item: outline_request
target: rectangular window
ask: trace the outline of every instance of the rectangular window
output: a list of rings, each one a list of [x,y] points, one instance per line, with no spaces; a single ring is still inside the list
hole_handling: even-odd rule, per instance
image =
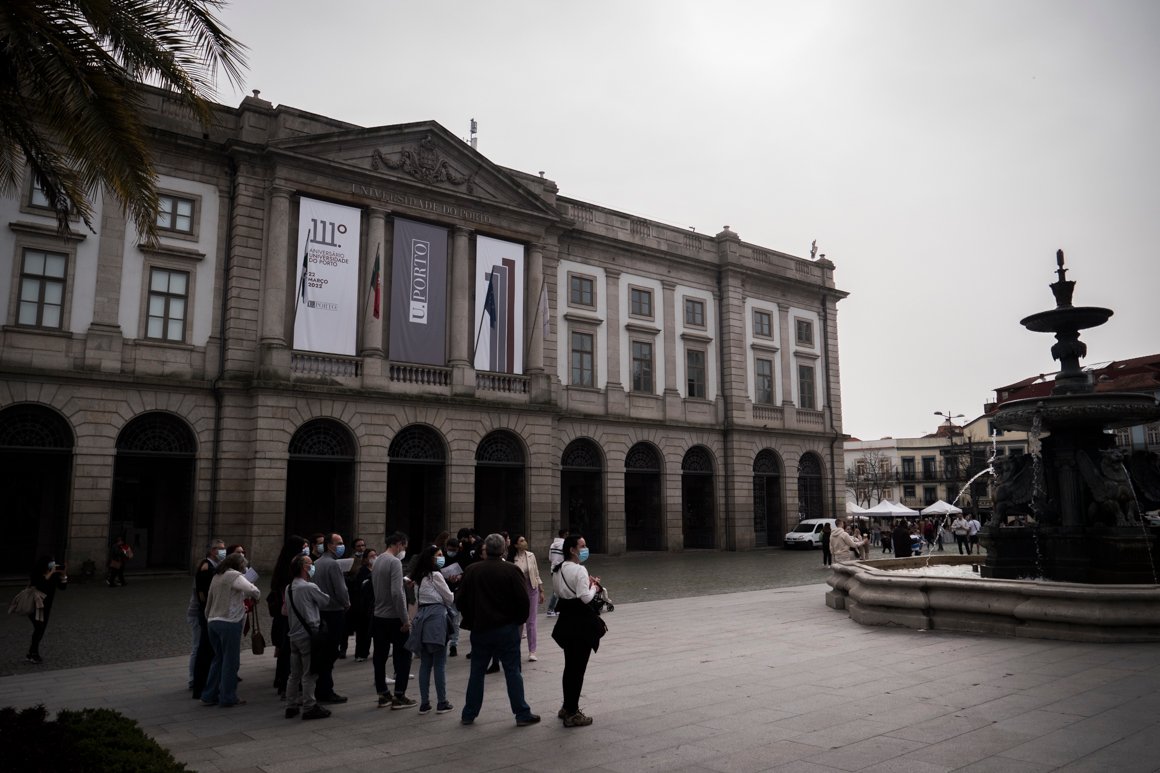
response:
[[[928,506],[935,503],[938,499],[936,486],[924,486],[923,490],[924,492],[923,496],[924,506]]]
[[[771,314],[767,312],[758,310],[754,310],[753,315],[753,332],[755,336],[768,337],[772,337],[772,321]]]
[[[767,359],[757,359],[755,363],[755,399],[758,404],[769,404],[773,403],[773,364],[771,360]]]
[[[146,337],[152,339],[179,342],[185,341],[185,324],[187,307],[189,275],[185,272],[166,269],[153,268],[150,275]]]
[[[30,206],[40,208],[52,209],[51,203],[48,199],[39,181],[33,177],[29,200]]]
[[[915,461],[914,457],[901,457],[901,472],[904,480],[915,480]]]
[[[25,251],[22,264],[17,322],[20,325],[56,329],[61,329],[63,322],[63,309],[68,255],[31,249]]]
[[[632,364],[632,390],[638,392],[655,393],[653,374],[653,345],[647,342],[633,341],[631,346]]]
[[[916,487],[913,485],[903,485],[903,495],[904,499],[914,499],[916,495]]]
[[[944,465],[946,475],[948,479],[957,479],[959,475],[959,458],[956,456],[949,456],[945,458]]]
[[[953,503],[959,495],[960,489],[959,485],[955,484],[947,484],[947,494],[946,501]]]
[[[190,234],[193,233],[194,217],[194,200],[175,196],[162,194],[159,198],[160,207],[156,226],[161,230]]]
[[[924,480],[930,480],[936,478],[936,461],[934,457],[924,456],[921,461],[922,463],[922,472]]]
[[[803,365],[798,365],[798,371],[799,393],[799,407],[803,409],[816,410],[817,406],[815,391],[815,383],[814,370],[813,366]]]
[[[590,387],[594,386],[594,373],[593,369],[594,357],[594,337],[591,333],[573,332],[571,338],[572,385]]]
[[[705,305],[703,301],[695,299],[685,299],[685,324],[692,327],[705,328]]]
[[[1146,434],[1146,443],[1149,448],[1155,448],[1160,445],[1160,423],[1147,425],[1145,430]]]
[[[812,347],[814,343],[812,320],[797,319],[795,320],[796,342],[799,344]]]
[[[634,316],[652,318],[653,314],[652,295],[652,291],[640,288],[630,288],[630,314]]]
[[[688,349],[686,355],[687,398],[705,398],[706,394],[705,352],[701,350]]]
[[[592,278],[583,276],[573,275],[569,275],[569,301],[571,305],[590,307],[595,307],[594,288],[594,282]]]
[[[1008,452],[1011,456],[1019,456],[1023,455],[1024,451],[1023,446],[1011,446]]]

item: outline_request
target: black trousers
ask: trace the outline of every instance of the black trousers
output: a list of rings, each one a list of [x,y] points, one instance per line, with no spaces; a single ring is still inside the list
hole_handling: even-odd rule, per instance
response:
[[[214,657],[214,653],[209,637],[208,622],[204,616],[200,617],[201,633],[194,670],[194,677],[192,685],[192,694],[194,699],[199,699],[204,689]]]
[[[562,678],[563,700],[563,708],[566,714],[575,714],[579,709],[579,701],[589,659],[592,653],[591,647],[586,644],[571,642],[564,649],[565,662]]]
[[[320,617],[326,624],[328,631],[329,645],[335,653],[332,660],[336,657],[340,643],[346,639],[344,633],[346,612],[339,609],[339,611],[320,611]],[[333,671],[329,669],[323,673],[319,673],[316,688],[316,695],[319,700],[332,696],[334,692]]]
[[[42,608],[42,614],[43,620],[37,621],[35,613],[28,615],[33,627],[33,633],[28,653],[30,655],[39,656],[39,645],[44,635],[50,615],[50,608]]]
[[[393,661],[395,685],[394,690],[395,695],[404,695],[409,681],[409,673],[412,661],[412,654],[404,647],[408,636],[402,632],[402,621],[397,618],[387,618],[373,617],[371,623],[371,631],[374,649],[372,662],[374,675],[375,689],[381,695],[389,693],[385,679],[386,675],[386,660],[389,652],[393,649]]]

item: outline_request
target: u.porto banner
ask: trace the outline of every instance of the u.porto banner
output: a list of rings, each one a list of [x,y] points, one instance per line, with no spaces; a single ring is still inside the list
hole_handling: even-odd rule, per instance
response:
[[[394,361],[442,366],[446,364],[447,274],[448,264],[448,229],[395,217],[393,247],[389,357]]]
[[[475,296],[476,300],[476,345],[473,366],[478,370],[518,374],[524,373],[524,249],[522,245],[478,235],[476,242]]]
[[[361,210],[354,208],[301,197],[300,202],[297,281],[295,288],[294,349],[351,356],[356,353],[358,317],[359,256],[361,231]]]

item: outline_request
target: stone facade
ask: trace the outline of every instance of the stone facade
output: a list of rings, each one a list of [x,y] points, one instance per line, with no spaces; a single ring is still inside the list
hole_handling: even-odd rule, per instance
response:
[[[553,180],[499,167],[434,122],[365,128],[249,97],[237,108],[217,106],[208,132],[166,95],[148,90],[145,113],[158,160],[161,190],[177,202],[158,246],[144,247],[111,198],[99,200],[96,234],[79,225],[62,237],[31,182],[0,204],[8,228],[0,240],[0,455],[14,463],[42,452],[51,465],[4,465],[25,536],[43,551],[100,563],[113,532],[127,531],[144,549],[144,566],[183,566],[195,557],[210,533],[245,544],[260,565],[272,558],[303,508],[314,508],[319,532],[335,527],[379,545],[387,531],[418,523],[424,532],[501,524],[523,532],[541,553],[560,524],[583,527],[604,551],[704,547],[739,550],[775,543],[800,514],[831,515],[843,483],[837,315],[833,265],[745,243],[727,227],[713,238],[560,196]],[[376,244],[385,244],[381,320],[362,298],[356,357],[293,350],[298,202],[304,197],[339,203],[362,211],[359,287],[368,288]],[[392,233],[396,217],[448,228],[447,357],[443,367],[390,360]],[[480,235],[525,246],[523,373],[476,371],[470,355],[482,306],[471,280]],[[593,341],[592,383],[572,383],[574,332]],[[492,503],[476,494],[484,480],[510,512],[480,516]],[[547,294],[547,326],[540,316],[541,292]],[[574,277],[590,295],[572,296]]]

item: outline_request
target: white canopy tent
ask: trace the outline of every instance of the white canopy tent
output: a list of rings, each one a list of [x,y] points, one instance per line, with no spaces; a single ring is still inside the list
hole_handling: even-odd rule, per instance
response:
[[[941,499],[921,510],[921,515],[957,515],[962,514],[963,510]]]
[[[873,507],[866,511],[867,515],[874,517],[917,517],[919,512],[903,505],[899,503],[894,503],[888,500],[883,500]]]
[[[868,512],[868,510],[853,502],[848,501],[847,499],[845,511],[848,514],[864,514]]]

